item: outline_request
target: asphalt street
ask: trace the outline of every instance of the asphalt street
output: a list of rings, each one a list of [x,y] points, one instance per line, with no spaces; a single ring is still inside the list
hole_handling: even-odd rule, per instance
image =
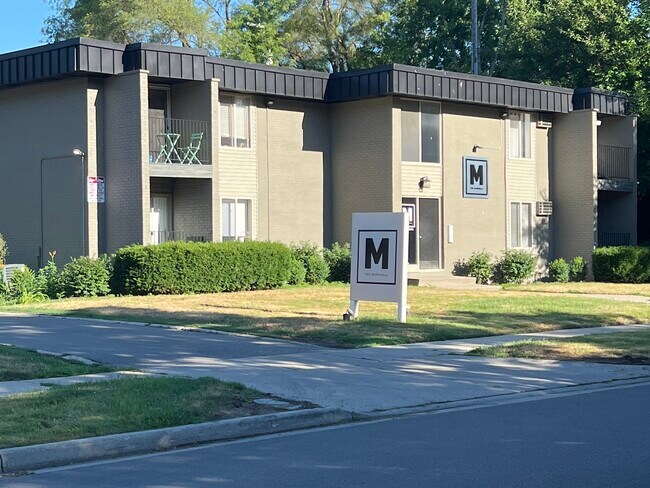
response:
[[[603,390],[585,394],[481,408],[420,415],[235,442],[118,461],[109,461],[81,467],[71,467],[14,478],[0,479],[0,486],[9,488],[102,487],[261,487],[270,488],[307,487],[312,488],[339,487],[500,487],[640,488],[650,486],[650,384],[640,386]]]

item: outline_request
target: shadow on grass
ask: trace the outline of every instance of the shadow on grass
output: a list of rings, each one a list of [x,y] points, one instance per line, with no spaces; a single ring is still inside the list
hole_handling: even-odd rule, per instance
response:
[[[522,313],[512,313],[463,310],[453,310],[429,314],[413,313],[405,325],[383,316],[368,316],[349,322],[319,318],[316,313],[302,312],[287,316],[258,317],[245,314],[179,311],[170,311],[153,308],[141,308],[110,306],[98,306],[66,311],[50,311],[53,315],[162,324],[193,327],[299,341],[328,347],[349,348],[481,337],[486,336],[548,331],[552,330],[650,322],[650,309],[646,314],[620,313],[609,311],[584,311],[564,312],[535,310]]]

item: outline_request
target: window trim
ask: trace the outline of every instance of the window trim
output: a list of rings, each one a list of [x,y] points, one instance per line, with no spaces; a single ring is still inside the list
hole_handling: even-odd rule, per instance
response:
[[[442,165],[442,105],[440,102],[430,101],[425,101],[406,98],[401,98],[399,99],[408,102],[414,102],[418,103],[418,147],[419,161],[403,160],[403,141],[401,142],[400,153],[400,159],[402,163],[420,165]],[[438,112],[438,161],[434,162],[430,161],[422,161],[423,148],[422,147],[422,104],[438,106]],[[400,105],[400,137],[402,140],[402,123],[401,118],[403,110]]]
[[[533,120],[531,112],[517,111],[508,111],[508,124],[507,128],[508,140],[508,160],[514,160],[533,161],[533,136],[534,132],[532,128],[532,122]],[[526,156],[521,155],[517,156],[511,154],[511,124],[514,116],[517,116],[519,125],[518,129],[519,133],[518,142],[519,149],[521,152],[522,137],[521,130],[526,127],[528,128],[529,141],[528,148],[531,153]],[[528,123],[524,120],[528,117]]]
[[[516,200],[511,200],[508,205],[508,248],[513,249],[532,250],[535,246],[534,237],[535,217],[534,210],[535,202],[523,200],[522,201]],[[529,220],[530,224],[529,239],[530,245],[526,246],[520,245],[523,241],[522,210],[521,209],[522,205],[529,205]],[[512,215],[512,206],[516,204],[519,208],[518,213],[519,219],[518,226],[519,228],[518,245],[513,245],[512,240],[512,228],[513,224]]]
[[[255,240],[254,223],[254,197],[239,197],[223,196],[220,200],[220,236],[221,242],[232,241],[240,242],[248,240]],[[236,218],[237,204],[241,202],[249,202],[249,215],[247,220],[250,225],[250,235],[240,239],[236,236],[232,239],[224,239],[223,224],[224,226],[223,216],[224,200],[230,200],[235,202],[235,222]]]
[[[244,151],[253,149],[253,123],[252,96],[229,92],[221,92],[219,95],[219,109],[218,113],[219,127],[219,147],[231,150],[235,150]],[[237,120],[234,108],[236,105],[236,101],[238,98],[244,100],[246,105],[248,114],[247,135],[248,146],[240,147],[235,144],[236,136],[235,138]],[[233,144],[229,146],[223,144],[222,128],[221,123],[221,111],[224,104],[221,100],[222,96],[233,97],[233,103],[232,118],[228,121],[232,122],[231,129],[231,134],[230,138]]]

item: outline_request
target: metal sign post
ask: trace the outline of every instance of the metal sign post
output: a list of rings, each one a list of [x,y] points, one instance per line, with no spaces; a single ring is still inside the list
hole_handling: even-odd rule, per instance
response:
[[[353,213],[352,227],[350,309],[351,316],[357,318],[360,300],[387,302],[396,302],[398,306],[398,320],[402,323],[406,322],[407,302],[407,258],[408,236],[408,214],[401,213]]]

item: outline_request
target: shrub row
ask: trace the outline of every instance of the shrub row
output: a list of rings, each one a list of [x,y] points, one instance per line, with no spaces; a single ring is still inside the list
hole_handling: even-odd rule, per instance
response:
[[[330,249],[321,249],[311,244],[302,244],[289,247],[279,243],[259,242],[197,243],[171,242],[155,246],[134,245],[121,249],[111,258],[106,256],[95,259],[86,257],[74,258],[59,271],[52,253],[46,266],[36,273],[29,269],[15,273],[10,284],[0,287],[0,298],[15,303],[26,303],[50,298],[103,296],[112,293],[130,295],[196,293],[269,289],[286,284],[317,284],[327,281],[350,281],[350,246],[336,244]]]
[[[202,293],[267,289],[278,287],[290,281],[295,268],[292,253],[288,247],[280,243],[251,241],[247,242],[202,243],[188,242],[171,242],[153,246],[134,245],[118,250],[115,256],[111,287],[114,293],[132,295]]]
[[[594,277],[596,281],[625,283],[650,283],[650,247],[632,246],[620,246],[616,247],[605,247],[596,249],[593,254],[592,259],[592,266]]]

